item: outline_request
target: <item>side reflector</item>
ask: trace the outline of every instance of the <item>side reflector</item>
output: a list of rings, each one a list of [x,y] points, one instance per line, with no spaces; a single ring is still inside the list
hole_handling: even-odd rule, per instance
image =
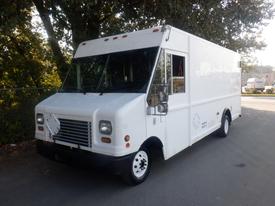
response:
[[[42,126],[38,126],[38,130],[40,131],[44,131],[44,127]]]
[[[126,145],[126,148],[128,148],[130,147],[130,143],[128,143],[130,142],[126,143],[125,147]]]
[[[111,138],[109,137],[101,137],[101,141],[104,143],[111,143]]]
[[[127,134],[124,138],[124,141],[127,142],[130,140],[130,136],[128,135]]]

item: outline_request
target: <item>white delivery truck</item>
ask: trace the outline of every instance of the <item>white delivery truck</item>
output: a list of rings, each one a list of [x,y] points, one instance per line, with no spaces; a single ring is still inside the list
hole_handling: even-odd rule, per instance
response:
[[[231,122],[241,115],[240,98],[241,79],[240,66],[240,58],[237,53],[195,36],[170,26],[162,26],[83,42],[79,46],[73,59],[73,63],[60,91],[41,102],[35,107],[36,119],[36,127],[35,136],[38,140],[38,148],[62,148],[76,153],[86,151],[85,153],[109,160],[115,165],[117,170],[131,183],[136,184],[143,182],[149,174],[152,153],[156,152],[166,160],[215,131],[222,137],[227,136]]]
[[[262,92],[265,88],[265,81],[264,79],[254,78],[250,78],[247,80],[247,84],[246,89],[247,91],[251,91],[255,90],[256,91],[260,91]]]

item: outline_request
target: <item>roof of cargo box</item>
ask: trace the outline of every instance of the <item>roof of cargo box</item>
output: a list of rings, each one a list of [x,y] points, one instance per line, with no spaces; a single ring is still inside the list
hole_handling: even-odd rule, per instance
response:
[[[105,54],[117,52],[137,49],[153,47],[161,45],[164,28],[159,26],[153,28],[126,33],[116,35],[97,39],[85,41],[80,44],[75,54],[74,58],[78,58]]]

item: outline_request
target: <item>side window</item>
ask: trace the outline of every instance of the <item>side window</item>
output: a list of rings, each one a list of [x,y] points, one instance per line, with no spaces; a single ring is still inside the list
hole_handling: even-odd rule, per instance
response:
[[[150,88],[149,93],[147,98],[147,102],[149,106],[154,107],[160,104],[159,93],[169,86],[168,87],[168,92],[169,94],[178,93],[185,93],[185,57],[169,54],[171,53],[166,53],[166,56],[164,50],[161,50],[156,67],[156,68]]]
[[[173,93],[185,93],[185,57],[174,55],[172,55],[172,61],[173,67],[172,72],[173,70],[172,79],[172,83]]]
[[[169,95],[172,94],[172,55],[170,53],[166,53],[166,67],[167,77],[168,91]]]

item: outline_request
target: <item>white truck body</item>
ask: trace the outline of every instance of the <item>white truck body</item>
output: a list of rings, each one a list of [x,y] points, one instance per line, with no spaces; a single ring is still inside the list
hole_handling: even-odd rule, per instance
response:
[[[246,88],[249,89],[264,90],[265,88],[265,80],[257,78],[250,78],[247,80],[247,84]]]
[[[168,159],[221,127],[222,118],[225,111],[229,112],[232,121],[241,115],[240,97],[241,81],[240,57],[237,53],[195,36],[170,26],[159,27],[87,41],[80,44],[73,59],[79,59],[87,57],[147,48],[158,47],[157,55],[147,87],[144,93],[105,93],[95,92],[57,93],[38,104],[35,109],[36,114],[44,114],[43,131],[40,124],[36,124],[35,137],[40,140],[68,146],[72,148],[77,148],[95,153],[117,157],[128,155],[137,152],[143,143],[152,137],[161,143],[164,159]],[[171,83],[168,102],[168,111],[158,110],[158,105],[150,104],[148,100],[156,71],[160,63],[161,55],[163,55],[162,67],[164,67],[166,72],[164,76],[166,85]],[[75,133],[71,136],[74,141],[67,140],[64,136],[62,140],[54,137],[66,121],[73,125],[75,120],[80,121],[74,124],[88,122],[88,140],[86,145],[77,142]],[[99,123],[102,119],[111,122],[113,132],[109,135],[103,135],[99,130]],[[177,76],[173,74],[175,67],[178,72]],[[109,142],[103,141],[102,137],[107,137]],[[168,67],[173,67],[171,75]],[[128,134],[129,140],[124,139]],[[168,80],[169,75],[174,77]]]

